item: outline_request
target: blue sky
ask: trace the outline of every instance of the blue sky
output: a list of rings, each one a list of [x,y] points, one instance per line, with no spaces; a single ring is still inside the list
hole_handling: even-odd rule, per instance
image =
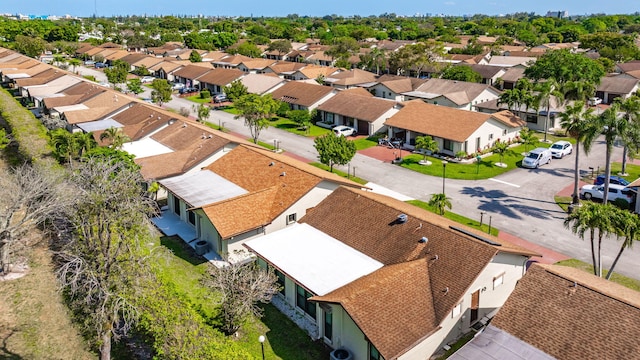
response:
[[[241,1],[227,0],[84,0],[26,0],[10,1],[4,0],[0,5],[0,13],[46,15],[70,15],[83,17],[94,15],[94,8],[99,16],[128,15],[190,15],[261,16],[284,16],[291,14],[318,16],[336,14],[345,16],[356,15],[366,16],[387,13],[395,13],[399,15],[430,14],[460,15],[469,14],[482,14],[493,15],[520,12],[533,12],[544,15],[547,11],[567,10],[570,14],[579,15],[598,13],[617,14],[629,14],[640,10],[639,0],[619,0],[613,1],[575,0],[564,1],[552,0],[438,0],[434,1],[416,0],[394,1],[368,0],[326,0],[314,1],[286,0],[282,1],[248,0]]]

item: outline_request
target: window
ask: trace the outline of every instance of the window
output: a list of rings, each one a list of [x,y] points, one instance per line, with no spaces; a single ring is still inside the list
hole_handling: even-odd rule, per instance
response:
[[[189,223],[195,226],[196,222],[196,217],[195,212],[191,211],[188,211],[188,219]]]
[[[501,274],[493,278],[493,289],[495,289],[504,283],[504,273]]]
[[[316,318],[316,304],[308,301],[308,298],[312,297],[313,295],[300,286],[296,284],[296,306],[303,310],[306,313],[314,319]]]
[[[287,225],[290,224],[295,223],[297,220],[297,213],[295,213],[287,215],[287,217],[286,221]]]
[[[532,115],[528,114],[526,117],[526,122],[530,123],[534,123],[537,124],[538,120],[537,116],[536,115]]]
[[[182,214],[181,213],[180,208],[180,199],[175,196],[173,196],[174,212],[178,215]]]
[[[488,135],[488,139],[490,142],[493,138],[493,133],[492,133]]]
[[[283,273],[276,269],[274,269],[275,274],[277,277],[277,282],[280,288],[280,290],[279,292],[283,295],[285,295],[285,276]]]
[[[329,340],[332,340],[332,313],[330,312],[324,311],[324,337]]]
[[[462,302],[461,302],[454,307],[452,311],[452,318],[454,318],[460,315],[461,314]]]
[[[453,151],[453,142],[450,140],[445,139],[443,142],[443,149],[450,150],[448,151]]]
[[[507,129],[504,129],[502,135],[505,136],[507,135]]]
[[[369,359],[372,360],[384,360],[384,359],[377,349],[370,343],[369,344]]]

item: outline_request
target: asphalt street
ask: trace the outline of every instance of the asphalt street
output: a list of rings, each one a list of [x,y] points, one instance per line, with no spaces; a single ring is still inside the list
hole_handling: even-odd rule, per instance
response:
[[[482,211],[484,223],[491,221],[492,226],[528,241],[589,263],[591,262],[590,243],[588,239],[583,240],[572,234],[563,224],[566,214],[555,204],[554,197],[560,190],[573,184],[574,153],[562,159],[553,159],[550,164],[537,169],[518,168],[495,178],[478,181],[445,179],[445,192],[452,202],[452,211],[479,221]],[[428,201],[432,194],[442,192],[443,181],[442,177],[427,176],[357,153],[350,165],[351,171],[355,171],[357,176],[412,198]],[[260,132],[259,140],[269,143],[279,139],[281,149],[310,160],[317,160],[317,153],[311,139],[271,127]],[[626,249],[615,270],[629,277],[640,278],[640,245]],[[242,120],[222,111],[212,111],[208,122],[222,125],[231,132],[242,134],[249,138],[249,133]],[[580,172],[590,171],[589,167],[604,168],[605,151],[604,142],[600,141],[593,146],[589,156],[580,151]],[[619,249],[621,241],[615,238],[604,239],[602,252],[604,268],[609,268]],[[164,106],[178,110],[183,107],[190,110],[193,102],[175,96]],[[619,162],[622,156],[622,148],[616,146],[612,158]],[[99,77],[103,75],[98,70],[84,69],[80,71]],[[149,89],[139,97],[148,97]]]

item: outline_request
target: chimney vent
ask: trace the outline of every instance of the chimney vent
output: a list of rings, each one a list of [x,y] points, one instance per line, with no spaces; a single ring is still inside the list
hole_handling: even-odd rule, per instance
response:
[[[408,216],[405,214],[400,214],[399,216],[398,214],[397,221],[399,223],[404,223],[408,220]]]

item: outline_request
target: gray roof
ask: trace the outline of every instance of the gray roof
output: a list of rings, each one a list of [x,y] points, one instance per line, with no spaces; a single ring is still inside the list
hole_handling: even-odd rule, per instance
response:
[[[447,359],[454,360],[500,360],[504,359],[519,360],[551,360],[556,358],[508,333],[494,326],[489,325],[479,334],[450,357]]]
[[[247,194],[246,190],[216,174],[208,170],[204,170],[194,173],[189,173],[159,181],[161,185],[186,202],[193,207],[199,207],[210,204],[233,198],[240,195]]]
[[[122,124],[111,118],[106,119],[83,123],[76,124],[76,126],[86,132],[90,132],[108,129],[108,128],[112,127],[117,128],[122,128],[123,126]]]

